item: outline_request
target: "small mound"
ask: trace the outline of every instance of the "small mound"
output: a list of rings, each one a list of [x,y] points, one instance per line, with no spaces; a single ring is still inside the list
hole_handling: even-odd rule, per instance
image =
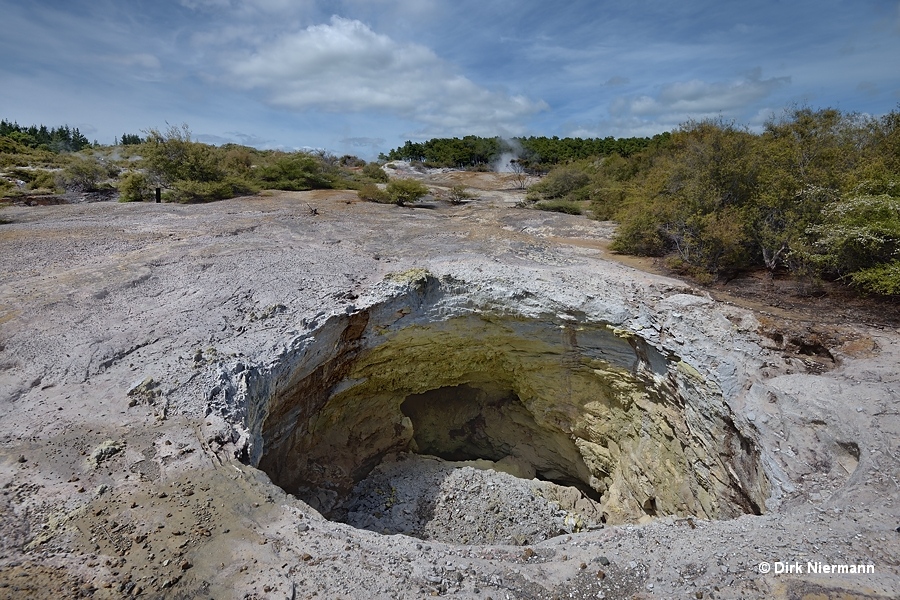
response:
[[[601,513],[597,504],[585,497],[575,488],[561,486],[545,481],[523,479],[498,470],[504,466],[488,461],[450,462],[434,457],[411,454],[400,454],[388,458],[356,485],[342,506],[342,520],[355,527],[387,534],[401,534],[443,542],[478,545],[487,544],[531,544],[559,535],[600,526]]]

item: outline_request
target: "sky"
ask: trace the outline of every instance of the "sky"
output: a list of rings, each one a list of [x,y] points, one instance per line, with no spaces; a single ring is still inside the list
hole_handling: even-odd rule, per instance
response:
[[[900,0],[29,0],[0,0],[0,117],[24,125],[75,126],[91,140],[110,145],[118,136],[187,123],[196,140],[216,144],[232,142],[263,148],[318,149],[370,159],[404,143],[437,137],[488,136],[631,137],[670,131],[689,120],[721,118],[755,129],[792,107],[831,108],[877,116],[900,108]]]

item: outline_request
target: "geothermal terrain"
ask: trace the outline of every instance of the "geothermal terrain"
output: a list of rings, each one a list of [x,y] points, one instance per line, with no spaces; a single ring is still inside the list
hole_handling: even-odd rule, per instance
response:
[[[355,192],[280,192],[204,205],[89,203],[4,209],[0,235],[0,598],[422,598],[897,598],[900,594],[900,333],[891,318],[845,319],[830,310],[795,312],[725,301],[697,287],[638,268],[605,250],[614,226],[580,217],[515,208],[522,195],[503,174],[411,173],[430,184],[436,196],[413,208],[358,202]],[[461,181],[477,192],[477,199],[457,207],[440,200],[441,191]]]

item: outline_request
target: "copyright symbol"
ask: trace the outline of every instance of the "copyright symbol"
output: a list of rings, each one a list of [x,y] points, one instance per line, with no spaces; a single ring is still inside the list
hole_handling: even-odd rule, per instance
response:
[[[760,574],[766,574],[770,572],[771,568],[771,567],[770,563],[766,562],[761,562],[758,567],[758,570]]]

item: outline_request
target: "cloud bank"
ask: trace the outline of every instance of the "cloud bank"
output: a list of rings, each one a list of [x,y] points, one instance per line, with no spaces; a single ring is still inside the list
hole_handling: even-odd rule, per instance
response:
[[[775,77],[761,80],[761,72],[756,70],[749,77],[731,82],[708,82],[697,79],[681,82],[672,82],[661,86],[655,96],[643,95],[635,97],[620,97],[613,101],[610,107],[610,112],[613,116],[656,117],[667,119],[683,119],[689,115],[695,118],[702,118],[719,114],[730,115],[734,111],[743,109],[764,99],[778,89],[790,84],[791,77]]]
[[[547,108],[546,103],[480,86],[458,72],[456,68],[423,45],[397,42],[385,35],[377,33],[360,21],[333,16],[328,24],[314,25],[295,33],[283,35],[271,42],[257,47],[251,54],[228,65],[228,82],[241,88],[261,90],[271,105],[295,111],[319,110],[330,112],[368,112],[385,113],[422,123],[435,134],[460,133],[491,134],[520,132],[526,118]]]

